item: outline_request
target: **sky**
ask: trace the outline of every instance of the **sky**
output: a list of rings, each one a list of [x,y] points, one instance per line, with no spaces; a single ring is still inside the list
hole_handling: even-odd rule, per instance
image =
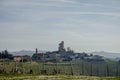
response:
[[[120,0],[0,0],[0,51],[7,49],[8,51],[25,50],[35,50],[36,47],[40,50],[48,50],[52,51],[54,50],[58,50],[58,44],[63,40],[65,44],[65,48],[70,47],[75,51],[78,52],[84,52],[101,51],[116,52],[120,52],[120,5]]]

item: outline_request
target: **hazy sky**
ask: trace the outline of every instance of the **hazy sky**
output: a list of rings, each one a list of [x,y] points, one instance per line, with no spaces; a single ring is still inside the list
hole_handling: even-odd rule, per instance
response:
[[[65,43],[65,48],[70,47],[77,52],[90,51],[100,51],[102,50],[112,52],[120,52],[120,0],[0,0],[0,51],[7,49],[8,51],[21,50],[23,49],[28,50],[35,50],[33,49],[37,48],[40,50],[48,50],[52,51],[53,50],[57,50],[58,44],[62,39]]]

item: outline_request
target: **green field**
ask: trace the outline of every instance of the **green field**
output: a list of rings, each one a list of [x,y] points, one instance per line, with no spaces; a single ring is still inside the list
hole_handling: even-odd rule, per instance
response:
[[[120,77],[98,77],[84,76],[77,76],[63,75],[38,75],[24,74],[21,75],[17,74],[18,75],[14,74],[15,75],[11,74],[12,75],[8,74],[3,74],[1,75],[0,76],[0,80],[120,80]]]

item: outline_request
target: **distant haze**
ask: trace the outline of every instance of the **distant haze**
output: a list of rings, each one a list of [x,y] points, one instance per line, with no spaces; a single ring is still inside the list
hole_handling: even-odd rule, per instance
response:
[[[40,50],[45,50],[49,51],[58,50],[58,44],[62,41],[66,42],[65,43],[65,48],[70,47],[77,52],[84,52],[101,51],[116,52],[120,53],[120,0],[0,0],[0,51],[7,49],[8,51],[25,50],[35,50],[33,49],[37,48]]]

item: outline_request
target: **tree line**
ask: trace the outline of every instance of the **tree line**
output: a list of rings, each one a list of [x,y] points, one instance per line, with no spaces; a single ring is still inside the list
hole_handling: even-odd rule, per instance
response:
[[[9,51],[5,50],[1,52],[0,53],[0,59],[5,59],[6,58],[12,60],[13,59],[13,55],[8,53],[8,52]]]

